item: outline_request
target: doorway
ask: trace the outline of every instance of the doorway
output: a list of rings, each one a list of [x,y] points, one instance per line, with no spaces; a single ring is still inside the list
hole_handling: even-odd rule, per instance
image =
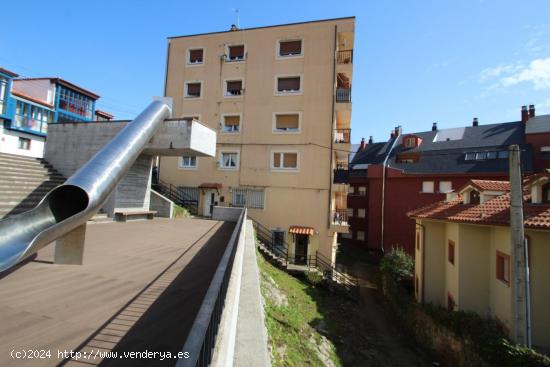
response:
[[[309,242],[309,235],[303,234],[295,234],[295,264],[300,265],[307,265],[308,248]]]
[[[205,190],[204,195],[203,216],[211,217],[212,215],[214,205],[218,205],[218,198],[217,191],[215,190]]]

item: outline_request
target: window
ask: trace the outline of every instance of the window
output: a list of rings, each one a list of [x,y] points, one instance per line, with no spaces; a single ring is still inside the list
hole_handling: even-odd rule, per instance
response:
[[[358,217],[361,218],[365,218],[366,212],[366,210],[364,209],[358,209]]]
[[[475,159],[476,153],[470,152],[465,154],[465,159],[466,161],[473,160]]]
[[[231,45],[233,46],[228,46],[228,58],[227,56],[228,61],[240,61],[244,60],[245,56],[245,46],[243,45]]]
[[[499,151],[498,154],[498,158],[501,159],[507,159],[508,157],[508,151]]]
[[[273,245],[277,248],[284,248],[284,242],[285,232],[281,230],[272,230],[272,239]]]
[[[18,148],[24,150],[30,150],[31,140],[27,138],[19,137],[18,144]]]
[[[354,215],[354,209],[352,208],[347,208],[347,212],[348,218],[353,217]]]
[[[416,139],[413,137],[408,137],[405,139],[405,143],[404,146],[408,148],[414,148],[416,145]]]
[[[550,184],[545,184],[547,185],[542,186],[542,202],[545,203],[550,203]]]
[[[451,240],[448,240],[448,262],[453,265],[455,264],[455,242]]]
[[[452,182],[450,181],[440,181],[439,184],[439,192],[442,193],[447,193],[452,191]]]
[[[485,152],[477,152],[476,155],[475,159],[478,160],[485,160],[487,157],[487,153]]]
[[[185,97],[190,98],[199,98],[201,95],[201,82],[188,82],[190,83],[186,83]]]
[[[296,170],[298,167],[298,154],[295,152],[274,152],[272,155],[272,168],[276,169],[289,170]]]
[[[279,94],[284,93],[297,93],[301,91],[301,77],[299,76],[291,76],[289,77],[277,77],[277,91]]]
[[[542,159],[550,159],[550,146],[544,146],[540,148]]]
[[[490,152],[487,152],[486,158],[489,159],[495,159],[497,158],[498,152],[494,151]]]
[[[341,238],[348,239],[352,239],[353,237],[351,232],[347,232],[349,233],[341,233],[339,234]]]
[[[423,181],[422,184],[422,192],[425,193],[433,193],[434,191],[434,182],[432,181]]]
[[[349,187],[348,194],[354,195],[355,193],[355,186],[350,185]]]
[[[225,133],[238,133],[240,130],[240,115],[223,115],[222,120],[222,131]]]
[[[232,188],[232,206],[243,207],[258,209],[264,209],[264,189],[239,188]]]
[[[197,49],[190,49],[188,52],[188,64],[202,64],[204,61],[204,50],[201,48]]]
[[[302,40],[286,40],[284,41],[279,41],[279,46],[278,55],[282,57],[284,57],[297,56],[302,55]]]
[[[199,191],[200,191],[198,187],[194,187],[178,186],[177,189],[178,193],[186,200],[195,201],[198,203],[199,197]]]
[[[366,196],[366,188],[365,186],[361,186],[359,187],[358,188],[358,194],[361,196]]]
[[[470,204],[474,204],[475,205],[480,204],[480,194],[478,191],[474,190],[473,190],[469,192],[470,200]]]
[[[224,96],[228,97],[237,96],[241,96],[244,91],[243,86],[243,81],[241,80],[227,80],[225,83],[225,87]]]
[[[180,168],[196,168],[197,166],[197,157],[195,156],[182,156],[180,162]]]
[[[6,94],[7,87],[7,83],[8,83],[7,79],[1,76],[0,77],[0,114],[3,114],[4,112],[4,106],[6,102],[7,92]]]
[[[224,169],[237,169],[239,164],[238,158],[238,153],[236,152],[222,152],[221,154],[221,158],[220,167]]]
[[[447,300],[447,309],[450,311],[454,311],[456,307],[456,303],[453,297],[450,293],[448,293]]]
[[[300,126],[300,113],[276,113],[274,117],[274,127],[273,132],[299,132]]]
[[[365,237],[365,232],[363,231],[356,231],[356,239],[362,241],[364,241]]]
[[[421,231],[417,230],[416,235],[416,247],[417,251],[420,251],[420,232]]]
[[[496,278],[501,281],[508,285],[510,284],[510,256],[499,251],[496,251]]]

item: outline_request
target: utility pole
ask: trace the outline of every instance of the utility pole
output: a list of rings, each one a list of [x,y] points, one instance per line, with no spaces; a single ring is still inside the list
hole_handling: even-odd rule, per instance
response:
[[[513,319],[513,338],[516,343],[530,347],[530,329],[528,293],[527,282],[528,270],[526,262],[526,254],[523,213],[523,195],[522,180],[520,160],[520,149],[518,145],[510,145],[509,150],[510,201],[511,254],[511,282]]]

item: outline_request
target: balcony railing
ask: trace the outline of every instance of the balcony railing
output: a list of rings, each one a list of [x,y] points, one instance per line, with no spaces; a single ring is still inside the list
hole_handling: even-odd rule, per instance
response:
[[[345,103],[350,103],[351,101],[351,88],[337,88],[336,91],[336,102]]]
[[[337,63],[340,64],[352,64],[353,62],[353,50],[339,50],[337,54]]]
[[[348,218],[347,209],[337,209],[332,211],[332,217],[331,215],[332,224],[335,225],[348,225]]]
[[[352,141],[350,140],[351,134],[351,129],[335,129],[334,136],[334,143],[341,143],[348,144]]]
[[[349,171],[346,169],[338,169],[338,168],[334,170],[334,183],[337,184],[347,184],[349,181]]]

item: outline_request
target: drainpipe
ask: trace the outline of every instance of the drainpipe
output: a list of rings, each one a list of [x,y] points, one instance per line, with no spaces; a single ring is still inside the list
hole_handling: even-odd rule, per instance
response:
[[[383,165],[382,191],[381,214],[381,245],[380,245],[382,253],[384,253],[384,225],[385,203],[385,191],[386,171],[387,163],[390,156],[398,140],[398,135],[393,142],[387,155],[384,160]]]
[[[425,256],[426,258],[425,249],[425,226],[419,223],[416,223],[416,226],[421,228],[421,232],[422,234],[420,248],[422,253],[422,257],[421,262],[422,260],[421,273],[422,279],[421,284],[422,288],[421,297],[421,303],[424,303],[425,287]]]
[[[332,197],[333,175],[333,158],[334,152],[333,148],[334,140],[334,136],[335,106],[336,90],[335,86],[336,80],[336,61],[337,53],[336,55],[337,41],[337,27],[335,24],[334,29],[334,47],[333,70],[333,85],[332,108],[332,116],[330,124],[330,130],[331,128],[330,137],[330,152],[329,181],[328,204],[329,211],[328,214],[328,228],[330,228],[332,221],[331,219],[332,215]]]

